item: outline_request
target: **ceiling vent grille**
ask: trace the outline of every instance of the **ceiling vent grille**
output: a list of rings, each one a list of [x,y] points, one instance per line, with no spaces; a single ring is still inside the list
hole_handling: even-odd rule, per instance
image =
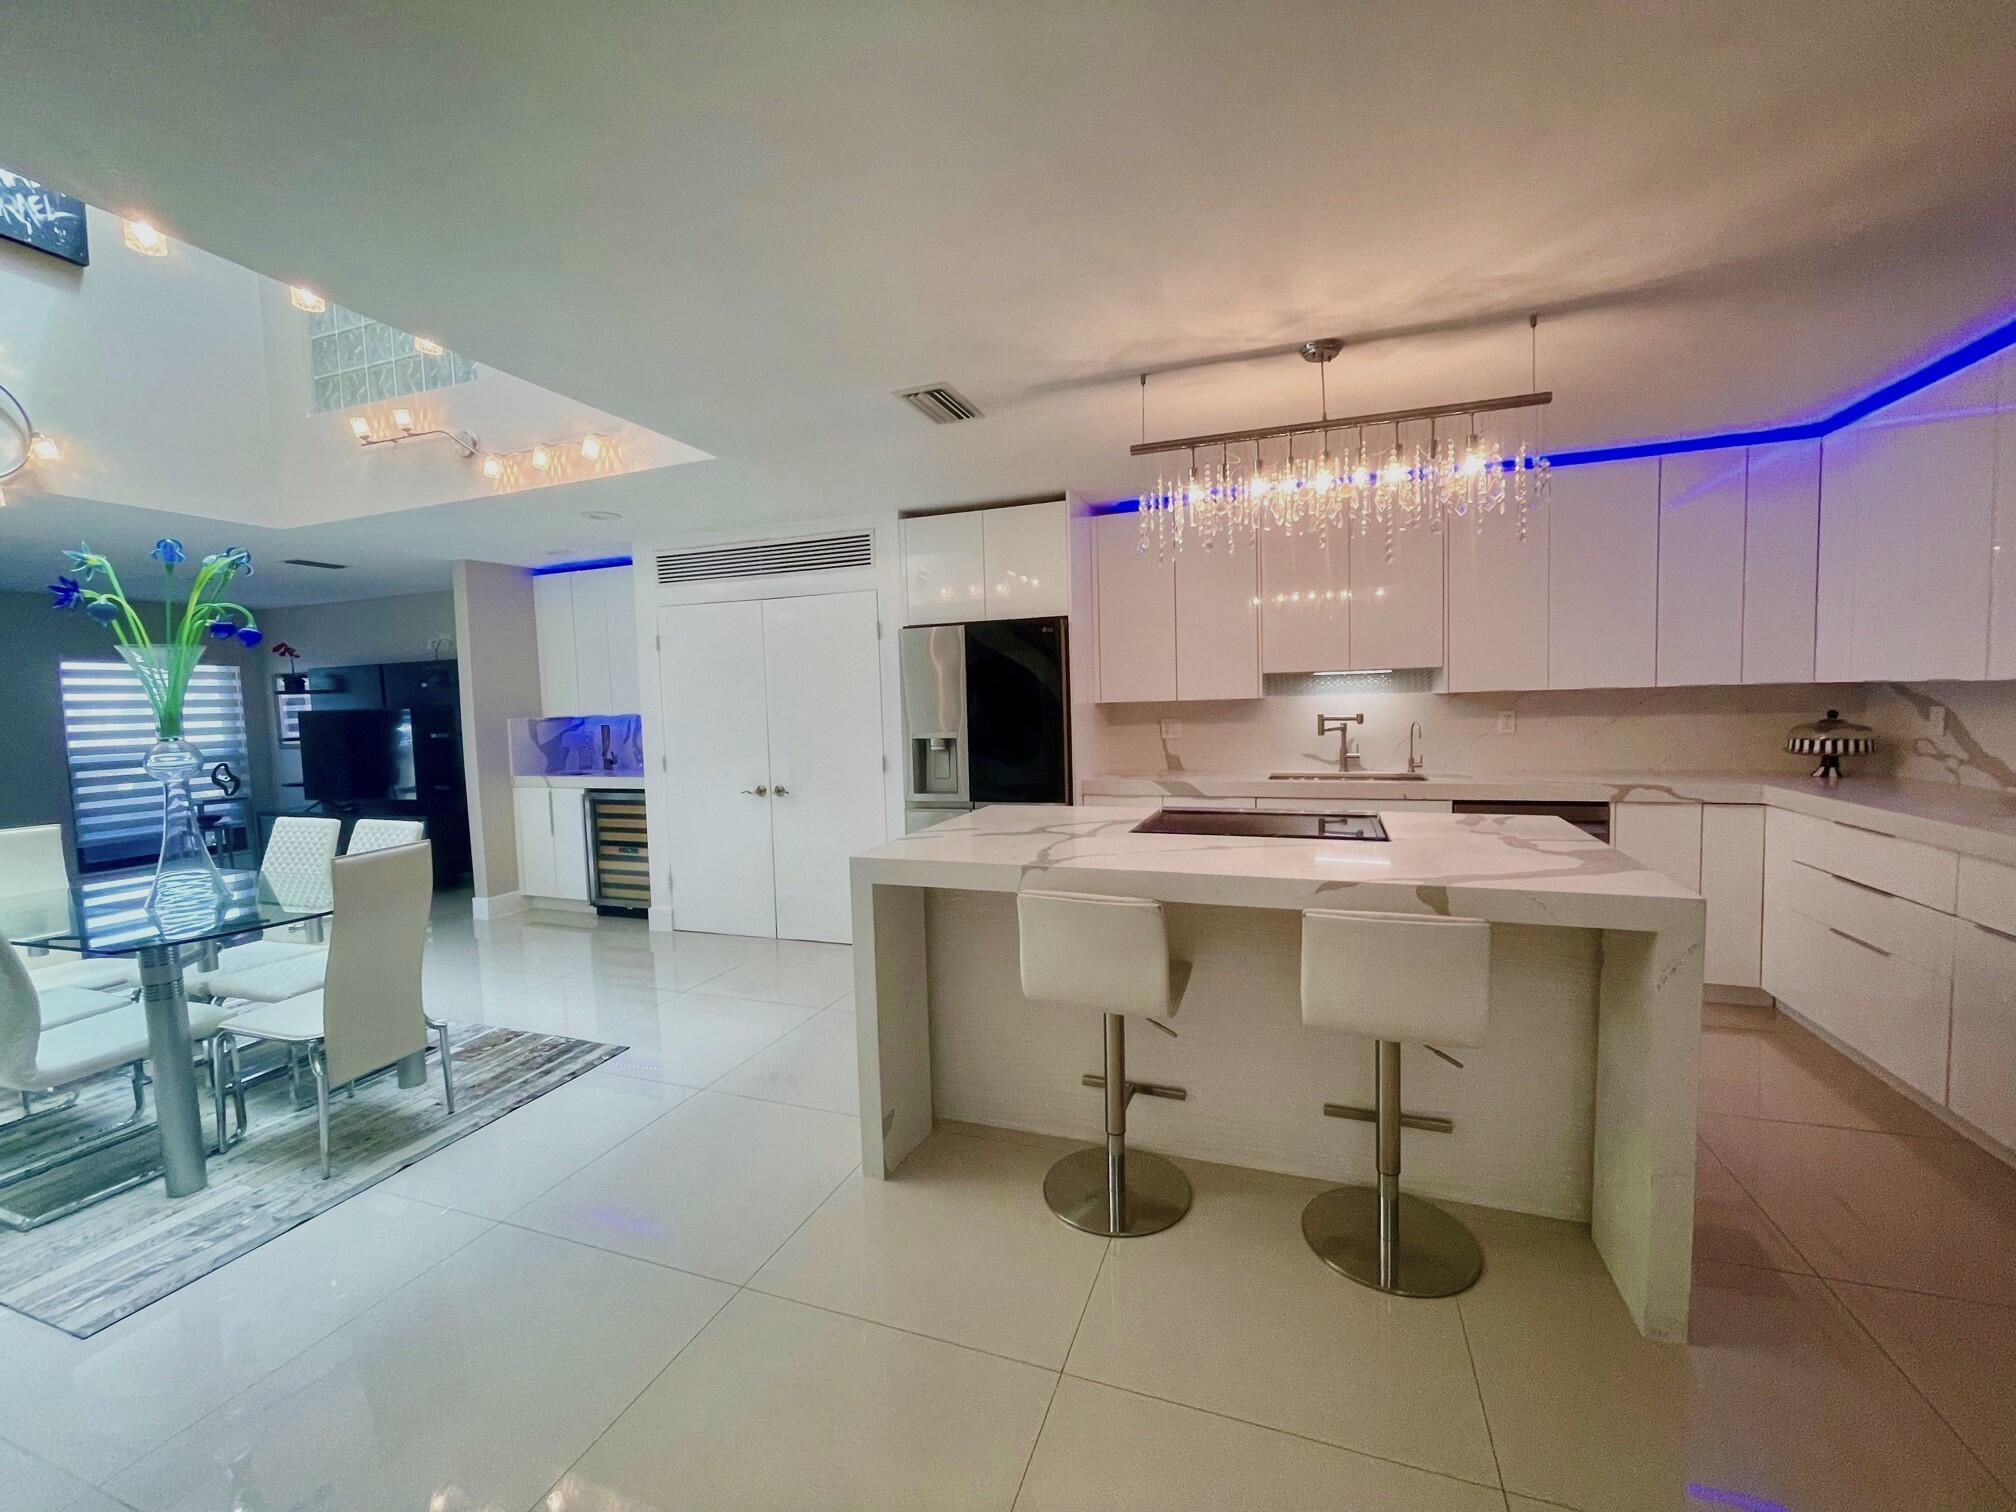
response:
[[[675,584],[866,568],[873,565],[871,532],[807,539],[772,541],[660,554],[655,560],[658,584]]]
[[[916,409],[936,424],[950,424],[979,418],[981,414],[977,407],[949,386],[940,384],[899,391],[896,396]]]

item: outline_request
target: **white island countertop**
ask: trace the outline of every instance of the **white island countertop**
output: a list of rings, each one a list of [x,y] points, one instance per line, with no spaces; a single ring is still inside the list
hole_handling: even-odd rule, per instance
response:
[[[1386,812],[1387,842],[1135,833],[1155,803],[1133,807],[993,806],[877,846],[851,858],[863,1172],[872,1180],[892,1174],[932,1129],[940,1086],[958,1118],[1054,1134],[1077,1132],[1092,1106],[1077,1104],[1073,1038],[1053,1007],[1025,1002],[1017,984],[1015,894],[1030,887],[1151,898],[1189,911],[1174,925],[1193,970],[1184,1003],[1189,1039],[1151,1050],[1202,1089],[1189,1117],[1157,1130],[1167,1151],[1313,1174],[1296,1148],[1303,1125],[1282,1095],[1323,1051],[1305,1042],[1298,994],[1299,912],[1312,908],[1447,915],[1512,927],[1493,931],[1494,1030],[1462,1091],[1457,1127],[1472,1130],[1466,1165],[1450,1146],[1444,1184],[1477,1199],[1515,1190],[1536,1170],[1554,1171],[1565,1197],[1525,1209],[1586,1213],[1594,1242],[1642,1332],[1660,1340],[1685,1338],[1691,1271],[1696,1100],[1705,905],[1700,897],[1554,817]],[[1525,1088],[1546,1079],[1556,1090],[1536,1103],[1519,1103]],[[1541,1148],[1528,1171],[1504,1151]],[[934,1073],[934,1039],[951,1046]]]
[[[1030,886],[1145,896],[1168,902],[1295,910],[1317,907],[1444,913],[1496,922],[1623,930],[1701,929],[1704,906],[1697,895],[1554,817],[1385,812],[1386,842],[1134,833],[1155,806],[1000,806],[985,808],[857,854],[852,863],[856,882],[1011,892]]]

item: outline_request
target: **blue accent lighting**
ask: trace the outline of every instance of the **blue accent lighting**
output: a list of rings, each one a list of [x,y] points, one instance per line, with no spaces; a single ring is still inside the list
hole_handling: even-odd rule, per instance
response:
[[[536,576],[629,566],[633,565],[633,559],[627,555],[551,563],[532,567],[528,569],[530,575]]]

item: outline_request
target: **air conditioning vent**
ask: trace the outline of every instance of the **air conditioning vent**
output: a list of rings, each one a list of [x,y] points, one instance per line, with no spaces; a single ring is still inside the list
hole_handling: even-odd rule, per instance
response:
[[[866,568],[873,565],[871,532],[818,538],[750,543],[657,555],[656,578],[663,585]]]
[[[347,564],[342,564],[311,559],[283,559],[283,565],[289,565],[326,570],[347,570]]]
[[[981,412],[972,403],[947,385],[929,385],[899,392],[895,395],[937,424],[948,424],[980,418]]]

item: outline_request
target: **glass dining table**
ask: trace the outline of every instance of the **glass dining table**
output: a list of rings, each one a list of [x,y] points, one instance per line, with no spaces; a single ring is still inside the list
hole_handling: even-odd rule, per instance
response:
[[[29,955],[49,951],[137,960],[147,1029],[165,1188],[171,1199],[193,1195],[207,1186],[206,1155],[184,977],[185,963],[214,968],[219,949],[270,929],[303,923],[315,938],[334,907],[327,882],[278,890],[258,872],[224,872],[225,898],[219,903],[156,912],[146,906],[154,875],[150,871],[105,878],[87,878],[63,890],[0,897],[0,933]]]

